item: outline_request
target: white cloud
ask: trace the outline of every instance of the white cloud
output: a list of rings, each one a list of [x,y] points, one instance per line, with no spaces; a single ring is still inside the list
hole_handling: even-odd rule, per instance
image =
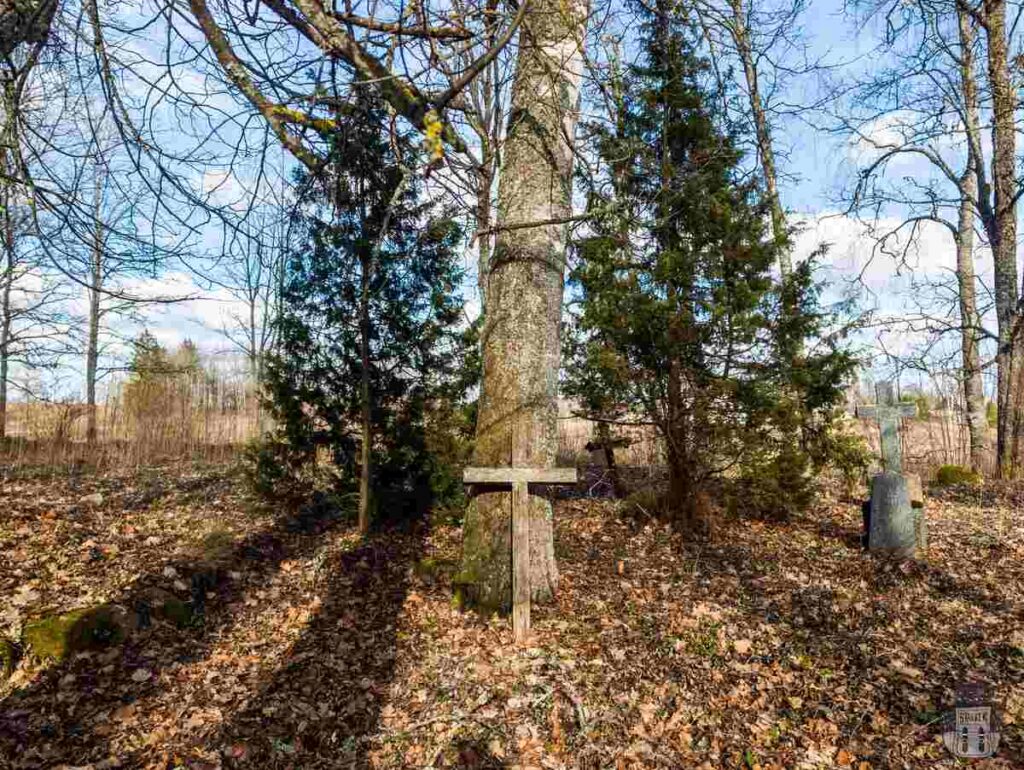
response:
[[[796,239],[794,257],[801,261],[824,245],[830,246],[822,263],[831,280],[858,281],[869,291],[885,294],[897,291],[912,278],[939,278],[955,268],[956,254],[950,231],[934,221],[922,221],[913,226],[902,226],[904,221],[894,218],[882,218],[868,223],[839,212],[822,212],[815,216],[804,218],[797,223],[802,228]]]

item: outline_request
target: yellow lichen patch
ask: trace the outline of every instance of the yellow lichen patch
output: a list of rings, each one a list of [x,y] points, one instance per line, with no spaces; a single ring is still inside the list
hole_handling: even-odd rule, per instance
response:
[[[328,133],[336,129],[337,125],[335,121],[327,118],[317,118],[295,109],[286,107],[282,105],[274,105],[271,109],[271,115],[287,122],[308,126],[321,133]]]
[[[444,127],[436,111],[430,110],[424,117],[424,146],[429,155],[430,162],[435,162],[441,160],[444,155],[444,149],[442,139],[442,135]]]

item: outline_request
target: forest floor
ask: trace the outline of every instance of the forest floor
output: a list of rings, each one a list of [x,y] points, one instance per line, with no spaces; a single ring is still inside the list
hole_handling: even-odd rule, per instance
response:
[[[815,510],[788,524],[720,520],[707,543],[689,542],[662,523],[626,516],[619,502],[579,499],[556,502],[556,537],[562,584],[555,605],[535,608],[532,643],[514,646],[508,621],[459,612],[450,600],[461,531],[443,522],[380,532],[363,543],[349,525],[310,509],[294,515],[266,509],[247,496],[238,475],[220,466],[98,475],[10,475],[0,483],[0,625],[12,634],[30,617],[108,602],[131,614],[148,591],[161,590],[189,599],[202,565],[217,564],[217,583],[203,586],[204,612],[182,627],[157,619],[119,645],[78,654],[59,664],[25,657],[0,689],[0,768],[343,768],[456,767],[589,768],[954,767],[940,740],[941,713],[952,705],[955,684],[973,676],[995,684],[1004,727],[999,755],[974,767],[1024,767],[1024,485],[932,496],[927,505],[931,544],[927,560],[887,563],[859,549],[860,507],[825,496]]]

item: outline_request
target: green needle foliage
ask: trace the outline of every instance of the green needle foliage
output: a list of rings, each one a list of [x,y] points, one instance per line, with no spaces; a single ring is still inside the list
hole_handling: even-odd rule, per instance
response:
[[[818,307],[809,264],[802,265],[782,288],[771,274],[781,244],[769,235],[767,203],[754,182],[740,168],[741,154],[717,113],[705,62],[694,53],[695,32],[672,0],[637,9],[644,19],[644,57],[610,85],[618,100],[611,124],[592,127],[599,172],[587,180],[592,227],[577,243],[578,268],[572,274],[579,303],[568,337],[566,389],[596,418],[653,424],[664,440],[670,473],[669,505],[687,526],[700,526],[703,493],[711,478],[726,476],[738,482],[768,483],[754,498],[769,506],[794,506],[806,490],[816,449],[830,434],[830,413],[853,366],[852,358],[820,335],[827,320]]]
[[[462,329],[461,273],[456,259],[463,232],[453,218],[425,198],[415,168],[417,159],[413,141],[397,132],[380,104],[363,95],[347,108],[331,149],[330,162],[321,175],[301,177],[303,192],[295,219],[298,244],[287,263],[277,324],[278,347],[267,368],[267,394],[279,430],[257,459],[257,478],[268,491],[307,486],[304,474],[318,457],[329,457],[335,492],[352,495],[358,488],[364,398],[362,385],[364,371],[368,373],[372,453],[371,496],[378,513],[393,516],[423,509],[435,497],[462,493],[456,470],[448,466],[463,455],[469,429],[462,398],[474,381],[467,362],[473,349],[471,336]],[[368,352],[364,363],[362,319],[365,307]]]

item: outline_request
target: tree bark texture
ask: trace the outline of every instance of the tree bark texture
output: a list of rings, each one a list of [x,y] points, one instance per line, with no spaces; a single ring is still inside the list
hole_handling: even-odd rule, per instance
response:
[[[981,330],[981,320],[977,311],[975,270],[973,261],[974,241],[975,202],[979,194],[977,166],[980,161],[972,142],[968,142],[967,164],[960,181],[961,200],[956,240],[959,305],[961,321],[962,379],[970,449],[970,465],[974,470],[983,471],[987,466],[986,435],[987,424],[979,349]],[[960,69],[965,117],[968,132],[976,132],[979,124],[977,86],[974,73],[974,29],[966,10],[959,9],[958,19],[961,48]]]
[[[1018,288],[1016,243],[1016,198],[1015,119],[1016,94],[1009,67],[1005,0],[987,0],[982,4],[983,22],[987,40],[987,63],[989,84],[992,95],[993,123],[992,133],[993,143],[992,172],[995,224],[991,245],[994,263],[994,287],[998,328],[998,346],[997,357],[998,379],[997,471],[1001,477],[1013,477],[1019,464],[1020,435],[1024,420],[1024,395],[1020,387],[1021,374],[1015,370],[1024,366],[1019,333]]]
[[[581,0],[533,0],[523,20],[499,185],[497,234],[487,274],[485,326],[483,332],[483,375],[473,465],[553,467],[557,449],[557,380],[560,363],[560,330],[565,262],[566,225],[502,228],[532,222],[563,219],[571,214],[573,144],[582,71],[582,53],[587,7]],[[508,611],[511,603],[511,493],[476,490],[465,519],[462,567],[457,581],[464,601],[484,611]],[[537,603],[552,599],[558,578],[554,554],[551,504],[544,498],[529,495],[531,596]]]

